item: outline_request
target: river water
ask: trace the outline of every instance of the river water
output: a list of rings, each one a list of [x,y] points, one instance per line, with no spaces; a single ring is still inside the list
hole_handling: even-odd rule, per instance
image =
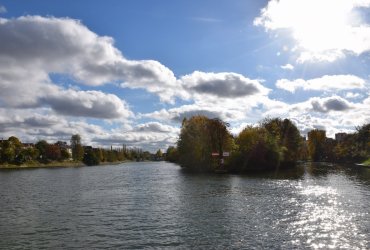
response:
[[[183,172],[177,165],[161,162],[155,163],[128,163],[114,166],[0,171],[0,249],[144,249],[148,248],[169,249],[303,249],[321,248],[370,249],[370,168],[317,164],[303,164],[293,170],[247,175],[196,175]]]

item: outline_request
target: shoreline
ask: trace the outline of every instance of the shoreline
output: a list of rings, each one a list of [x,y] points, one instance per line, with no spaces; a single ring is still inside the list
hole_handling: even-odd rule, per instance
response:
[[[35,162],[23,164],[19,165],[9,164],[0,165],[0,170],[5,170],[10,169],[8,170],[15,169],[27,169],[48,168],[69,168],[86,167],[90,167],[82,162],[77,162],[69,161],[67,162],[61,162],[41,163]],[[118,165],[124,163],[129,162],[129,160],[124,160],[126,161],[110,162],[103,162],[97,165],[92,165],[95,166]]]

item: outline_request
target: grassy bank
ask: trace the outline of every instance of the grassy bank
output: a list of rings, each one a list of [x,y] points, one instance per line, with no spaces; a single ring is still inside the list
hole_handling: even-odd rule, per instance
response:
[[[362,165],[370,167],[370,158],[368,159],[362,163]]]
[[[83,162],[67,161],[62,162],[54,161],[56,162],[44,163],[34,162],[30,162],[23,164],[19,165],[11,164],[2,164],[0,165],[0,169],[22,169],[43,168],[49,168],[70,167],[82,167],[86,166]],[[120,161],[118,162],[103,162],[99,164],[99,166],[112,165],[116,165],[129,161]]]
[[[67,167],[81,167],[86,165],[81,162],[75,162],[71,161],[59,162],[55,161],[57,162],[44,163],[34,162],[28,162],[20,165],[10,164],[4,164],[0,165],[0,169],[22,169],[41,168],[48,168]]]

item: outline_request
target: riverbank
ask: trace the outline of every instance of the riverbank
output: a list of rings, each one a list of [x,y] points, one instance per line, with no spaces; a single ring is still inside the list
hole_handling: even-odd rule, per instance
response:
[[[370,167],[370,158],[360,164],[359,165],[367,167]]]
[[[83,167],[88,166],[82,162],[68,161],[61,162],[55,161],[57,162],[44,163],[34,162],[30,162],[23,164],[19,165],[11,164],[4,164],[0,165],[0,170],[3,169],[22,169],[43,168],[60,168],[79,167]],[[116,165],[130,161],[126,160],[124,161],[110,162],[101,162],[98,166],[112,165]]]

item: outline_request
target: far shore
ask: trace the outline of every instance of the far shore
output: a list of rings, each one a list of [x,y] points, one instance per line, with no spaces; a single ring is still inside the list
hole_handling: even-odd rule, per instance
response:
[[[54,162],[46,163],[32,162],[19,165],[11,164],[0,164],[0,170],[5,169],[23,169],[42,168],[67,168],[82,167],[86,167],[87,165],[82,162],[69,161],[65,161],[61,162],[56,161]],[[102,162],[98,165],[95,166],[115,165],[116,165],[130,161],[126,160],[124,161],[110,162]]]

